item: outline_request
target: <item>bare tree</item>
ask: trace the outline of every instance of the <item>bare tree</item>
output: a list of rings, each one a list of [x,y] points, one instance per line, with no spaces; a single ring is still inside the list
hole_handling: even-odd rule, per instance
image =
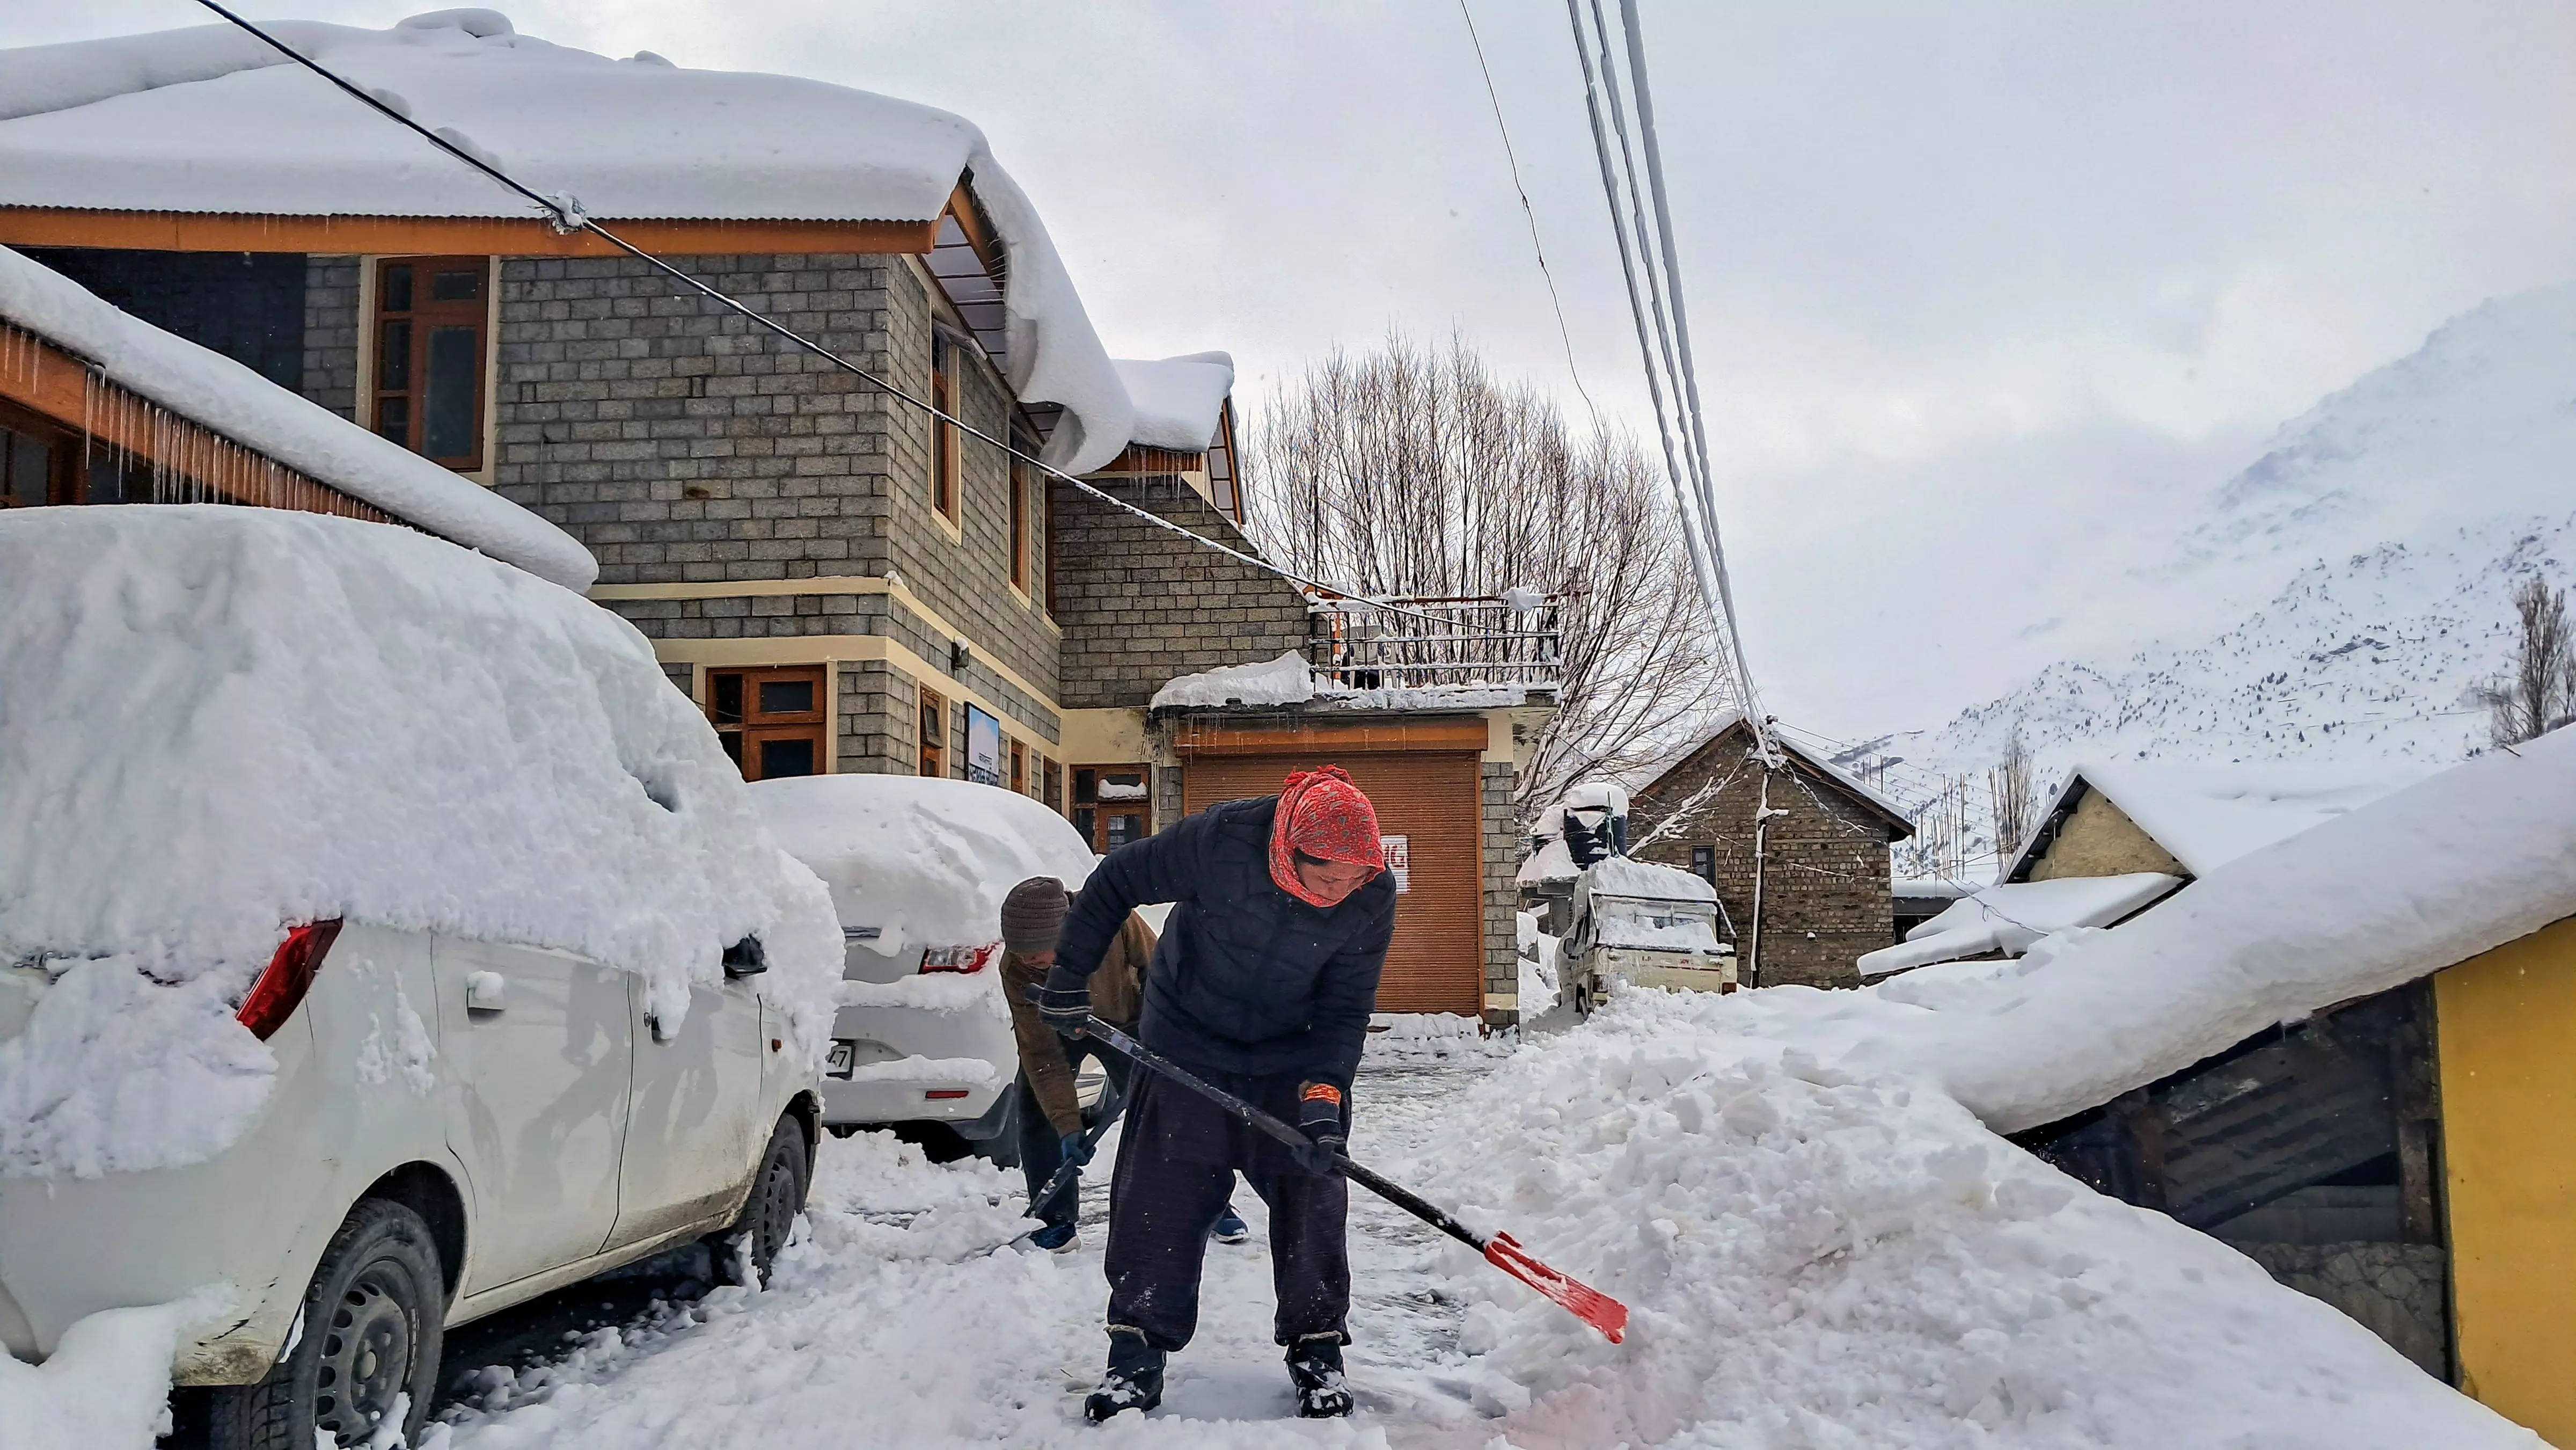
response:
[[[1973,777],[1961,775],[1940,778],[1932,794],[1917,808],[1914,819],[1917,834],[1896,848],[1896,875],[1962,882],[1967,874],[1974,836]]]
[[[1337,351],[1273,394],[1252,433],[1253,533],[1281,563],[1359,595],[1484,596],[1523,586],[1558,596],[1564,672],[1557,708],[1520,780],[1518,800],[1525,818],[1587,774],[1630,774],[1658,759],[1719,711],[1719,661],[1662,475],[1632,438],[1616,434],[1575,435],[1551,400],[1525,384],[1502,384],[1462,337],[1432,349],[1394,333],[1362,357]]]
[[[1998,870],[2021,847],[2032,825],[2035,801],[2032,757],[2023,733],[2017,725],[2009,739],[2002,760],[1987,773]]]
[[[2501,747],[2519,744],[2568,723],[2576,713],[2576,637],[2570,637],[2565,591],[2551,589],[2545,580],[2534,577],[2517,589],[2512,599],[2521,624],[2515,660],[2504,673],[2471,689],[2472,700],[2490,710],[2492,741]]]

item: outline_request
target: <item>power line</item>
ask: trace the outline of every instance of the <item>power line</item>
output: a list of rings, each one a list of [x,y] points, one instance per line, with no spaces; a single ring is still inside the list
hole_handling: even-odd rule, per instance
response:
[[[588,231],[621,251],[805,351],[866,382],[882,392],[1082,492],[1209,549],[1325,596],[1349,597],[1349,592],[1304,576],[1201,535],[1059,469],[896,385],[613,233],[589,216],[570,192],[545,196],[290,46],[216,0],[196,0],[200,5],[254,36],[371,109],[401,125],[535,205],[559,232]],[[1384,601],[1368,600],[1372,607],[1450,628],[1504,638],[1509,631],[1479,629],[1471,624]]]
[[[1516,193],[1524,212],[1537,261],[1554,309],[1568,363],[1570,377],[1597,425],[1601,412],[1582,382],[1560,296],[1544,253],[1531,201],[1523,183],[1498,96],[1467,1],[1458,2],[1488,94]]]

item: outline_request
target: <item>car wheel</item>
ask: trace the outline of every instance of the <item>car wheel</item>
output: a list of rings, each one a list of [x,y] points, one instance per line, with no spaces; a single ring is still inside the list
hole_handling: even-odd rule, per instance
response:
[[[783,1116],[773,1131],[740,1218],[726,1236],[725,1250],[717,1255],[719,1273],[732,1283],[745,1283],[739,1264],[743,1255],[748,1254],[752,1278],[763,1288],[768,1285],[777,1253],[788,1242],[796,1215],[803,1210],[810,1175],[806,1142],[802,1130],[792,1116]]]
[[[409,1207],[373,1198],[357,1204],[326,1247],[301,1311],[300,1333],[266,1378],[254,1385],[215,1389],[208,1405],[208,1441],[214,1450],[310,1450],[317,1445],[365,1445],[400,1404],[405,1442],[414,1441],[427,1421],[440,1363],[446,1295],[438,1250],[428,1225]]]

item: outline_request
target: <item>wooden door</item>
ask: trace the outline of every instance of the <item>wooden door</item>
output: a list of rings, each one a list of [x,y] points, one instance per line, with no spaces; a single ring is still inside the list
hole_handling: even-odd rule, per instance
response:
[[[1290,772],[1328,764],[1340,766],[1373,802],[1383,836],[1403,836],[1410,866],[1377,1003],[1380,1012],[1480,1014],[1483,1008],[1481,817],[1477,753],[1404,751],[1323,756],[1195,756],[1184,769],[1185,809],[1194,812],[1214,803],[1276,793]]]

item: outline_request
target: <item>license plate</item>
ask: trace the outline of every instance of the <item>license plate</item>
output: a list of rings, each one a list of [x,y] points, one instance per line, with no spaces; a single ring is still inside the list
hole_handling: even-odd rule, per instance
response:
[[[850,1078],[855,1066],[855,1042],[843,1040],[833,1042],[827,1054],[826,1067],[827,1075],[842,1078]]]

